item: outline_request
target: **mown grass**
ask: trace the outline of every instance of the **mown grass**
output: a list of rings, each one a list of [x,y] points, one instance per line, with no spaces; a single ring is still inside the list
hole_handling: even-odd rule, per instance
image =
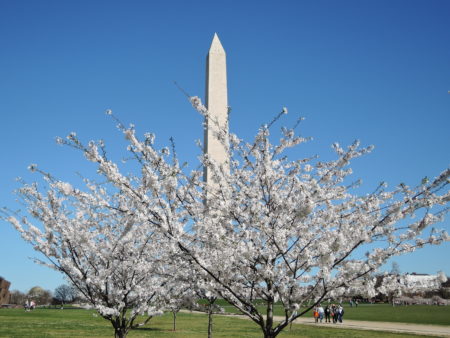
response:
[[[352,307],[346,306],[344,315],[346,319],[376,321],[397,322],[421,324],[446,325],[450,325],[450,306],[413,305],[409,306],[394,306],[387,304],[363,304],[356,307]]]
[[[401,322],[406,323],[444,325],[450,325],[450,306],[413,305],[409,306],[394,306],[387,304],[361,304],[357,307],[350,307],[348,303],[343,305],[344,307],[344,319],[372,321]],[[282,305],[276,305],[274,312],[276,316],[284,316],[284,311]],[[238,313],[239,311],[225,303],[220,304],[223,306],[226,312],[233,313]],[[312,313],[307,313],[304,317],[312,317]],[[260,306],[257,308],[261,311],[264,311],[264,307]]]
[[[29,312],[19,309],[0,309],[0,337],[113,337],[113,330],[111,324],[107,321],[97,316],[92,310],[72,309],[39,309]],[[207,329],[207,316],[202,314],[179,313],[177,317],[177,330],[172,332],[172,317],[170,313],[152,319],[146,327],[131,331],[128,337],[171,337],[188,338],[205,337]],[[371,331],[351,330],[334,327],[330,328],[301,325],[293,325],[291,330],[287,329],[278,337],[381,337],[411,337],[411,335]],[[253,322],[233,317],[214,316],[214,337],[262,337],[261,331]]]

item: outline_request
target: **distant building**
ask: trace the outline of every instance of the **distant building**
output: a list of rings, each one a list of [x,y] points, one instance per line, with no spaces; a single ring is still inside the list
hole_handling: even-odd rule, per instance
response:
[[[10,282],[6,280],[2,277],[0,275],[0,306],[4,304],[9,304],[10,302],[10,291],[9,293]]]

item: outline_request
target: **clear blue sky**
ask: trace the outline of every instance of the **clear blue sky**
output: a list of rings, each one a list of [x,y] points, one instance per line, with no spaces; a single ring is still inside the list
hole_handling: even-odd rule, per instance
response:
[[[156,132],[160,144],[167,144],[170,136],[175,138],[179,157],[194,164],[198,153],[194,140],[202,138],[201,119],[174,84],[174,79],[191,95],[204,96],[205,57],[214,33],[218,33],[227,52],[231,130],[246,138],[251,137],[260,124],[267,122],[286,105],[290,113],[285,124],[292,124],[297,115],[306,116],[301,132],[315,141],[299,149],[298,156],[320,155],[328,159],[332,154],[330,146],[335,141],[345,145],[358,138],[365,145],[374,144],[376,148],[372,154],[353,163],[356,178],[363,178],[367,192],[383,179],[393,187],[401,181],[414,186],[425,176],[434,177],[449,166],[450,144],[450,2],[430,0],[348,1],[125,1],[22,1],[2,0],[0,4],[0,85],[1,146],[0,205],[15,209],[21,208],[12,192],[18,187],[15,178],[21,176],[30,182],[39,178],[27,172],[27,166],[33,162],[64,180],[76,181],[76,170],[87,175],[93,171],[77,151],[55,145],[54,138],[75,131],[84,140],[105,139],[112,154],[118,158],[125,153],[123,139],[103,111],[110,109],[126,123],[135,123],[140,134],[146,131]],[[34,264],[29,258],[36,255],[8,223],[0,221],[0,275],[12,282],[11,288],[26,291],[36,284],[52,290],[64,281],[59,274]],[[449,243],[395,259],[403,272],[434,273],[440,269],[450,275]]]

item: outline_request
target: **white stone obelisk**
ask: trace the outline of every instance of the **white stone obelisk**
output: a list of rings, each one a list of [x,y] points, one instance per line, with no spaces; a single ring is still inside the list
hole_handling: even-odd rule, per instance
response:
[[[204,141],[204,152],[210,158],[214,160],[217,164],[222,166],[223,170],[229,171],[229,162],[228,153],[224,145],[224,141],[219,140],[216,133],[223,130],[226,134],[226,145],[228,142],[228,109],[227,86],[226,57],[225,51],[216,33],[215,33],[207,56],[206,75],[206,106],[210,116],[205,118]],[[204,166],[204,179],[208,184],[212,184],[212,175],[209,168]]]

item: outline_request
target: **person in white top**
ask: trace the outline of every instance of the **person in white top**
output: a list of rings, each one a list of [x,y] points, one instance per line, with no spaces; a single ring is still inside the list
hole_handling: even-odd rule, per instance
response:
[[[322,321],[324,317],[324,308],[320,305],[322,304],[319,304],[318,311],[319,315],[319,319],[322,324]]]

